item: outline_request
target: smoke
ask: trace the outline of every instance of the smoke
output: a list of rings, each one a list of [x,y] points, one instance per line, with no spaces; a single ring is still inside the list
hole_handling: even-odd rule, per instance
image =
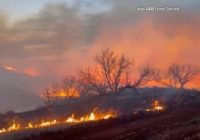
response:
[[[86,54],[85,62],[91,62],[92,56],[103,48],[107,48],[109,47],[120,52],[126,53],[131,56],[135,57],[136,64],[140,65],[142,63],[150,63],[154,65],[162,66],[163,64],[168,65],[174,61],[191,63],[195,61],[191,58],[189,58],[190,54],[198,52],[198,47],[193,46],[199,46],[198,35],[199,37],[199,17],[197,14],[198,8],[193,8],[198,6],[196,1],[191,2],[187,8],[185,4],[179,3],[173,3],[170,1],[157,3],[156,6],[171,4],[174,6],[178,6],[182,9],[180,12],[168,13],[155,13],[143,12],[139,13],[135,11],[134,6],[141,6],[147,4],[151,5],[154,3],[128,0],[122,1],[115,1],[111,0],[107,1],[99,0],[98,2],[78,0],[70,7],[63,3],[55,5],[56,4],[48,4],[36,14],[14,24],[11,29],[1,36],[1,50],[0,55],[3,59],[7,60],[11,59],[10,62],[14,62],[24,66],[31,62],[37,65],[36,67],[41,67],[42,64],[47,65],[50,63],[56,67],[67,67],[68,63],[79,63]],[[95,7],[101,7],[97,13],[93,12],[91,9]],[[90,9],[90,13],[86,10]],[[9,55],[11,51],[13,55]]]
[[[91,46],[92,50],[91,53],[103,48],[108,47],[112,48],[119,52],[123,52],[131,56],[135,57],[136,63],[137,65],[149,63],[156,66],[165,68],[171,63],[177,62],[178,63],[189,63],[199,65],[199,64],[194,57],[189,57],[192,56],[198,57],[199,47],[200,44],[198,40],[199,36],[199,27],[200,19],[198,15],[199,10],[193,8],[194,3],[187,7],[179,3],[174,4],[180,7],[181,11],[172,13],[162,12],[155,13],[147,12],[138,12],[134,10],[134,5],[144,5],[144,3],[138,3],[131,1],[112,1],[114,6],[112,10],[106,14],[102,20],[98,33],[95,40]],[[159,3],[156,5],[162,5]]]

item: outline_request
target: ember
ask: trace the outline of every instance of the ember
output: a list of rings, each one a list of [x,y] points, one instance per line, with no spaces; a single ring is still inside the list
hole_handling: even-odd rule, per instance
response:
[[[151,111],[163,111],[164,110],[164,106],[157,100],[155,100],[154,102],[153,100],[152,107],[153,108],[149,108],[145,110],[148,111],[148,112]]]
[[[4,128],[0,129],[0,134],[3,133],[15,131],[20,130],[24,130],[38,128],[42,128],[51,126],[60,124],[75,123],[80,123],[84,122],[95,121],[107,119],[111,118],[116,116],[116,113],[112,111],[104,113],[102,113],[92,112],[88,115],[81,117],[75,117],[75,115],[73,114],[69,117],[63,121],[59,121],[55,119],[50,121],[44,121],[44,120],[39,123],[34,124],[30,122],[29,122],[24,126],[20,124],[15,122],[14,120],[12,124],[12,125],[7,128]]]

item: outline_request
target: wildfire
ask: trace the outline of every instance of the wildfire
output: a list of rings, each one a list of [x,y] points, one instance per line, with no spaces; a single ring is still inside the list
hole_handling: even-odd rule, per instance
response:
[[[44,120],[39,123],[33,123],[29,122],[25,125],[24,125],[17,123],[14,120],[13,122],[8,128],[4,128],[0,129],[0,134],[3,133],[15,131],[20,130],[25,130],[29,129],[42,128],[51,126],[60,124],[75,123],[81,123],[85,122],[94,121],[102,120],[111,118],[116,116],[116,113],[112,111],[108,111],[110,112],[102,113],[92,112],[89,114],[85,116],[81,117],[76,117],[75,114],[73,114],[69,117],[63,121],[59,121],[55,119],[50,121],[44,121]]]
[[[164,110],[164,106],[157,100],[155,100],[154,102],[153,100],[152,107],[153,108],[147,109],[145,110],[148,111],[148,112],[151,111],[163,111]]]
[[[65,121],[69,123],[86,122],[91,121],[96,121],[104,119],[108,119],[114,116],[115,116],[112,112],[104,114],[100,114],[92,112],[93,113],[91,113],[88,115],[84,117],[78,118],[76,118],[74,114]]]
[[[61,90],[55,94],[56,97],[65,98],[76,98],[80,97],[80,93],[79,92],[75,87],[71,87],[71,88],[67,90],[67,92],[63,90]]]

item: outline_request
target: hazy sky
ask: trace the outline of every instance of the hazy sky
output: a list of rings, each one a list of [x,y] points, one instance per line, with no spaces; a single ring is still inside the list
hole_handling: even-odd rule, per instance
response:
[[[200,35],[200,0],[94,0],[1,0],[0,3],[0,90],[0,112],[13,109],[19,111],[36,107],[42,103],[38,95],[40,91],[50,84],[53,81],[58,81],[66,76],[74,73],[78,67],[83,67],[91,63],[94,55],[104,48],[112,47],[115,51],[125,53],[131,57],[134,57],[136,67],[147,63],[163,69],[173,62],[182,63],[188,63],[200,66],[199,58],[200,60],[200,43],[199,39]],[[143,6],[172,7],[180,8],[180,12],[146,12],[136,11],[135,7],[145,7]],[[193,85],[198,88],[200,87],[198,79]]]

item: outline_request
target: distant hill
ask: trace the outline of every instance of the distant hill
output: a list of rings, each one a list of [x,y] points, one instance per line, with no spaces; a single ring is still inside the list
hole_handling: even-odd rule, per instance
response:
[[[31,85],[36,82],[36,79],[22,73],[15,72],[9,71],[0,66],[0,100],[1,104],[0,108],[0,112],[4,112],[10,110],[22,111],[27,110],[34,109],[34,108],[42,103],[41,99],[33,92],[33,87],[32,89]]]

